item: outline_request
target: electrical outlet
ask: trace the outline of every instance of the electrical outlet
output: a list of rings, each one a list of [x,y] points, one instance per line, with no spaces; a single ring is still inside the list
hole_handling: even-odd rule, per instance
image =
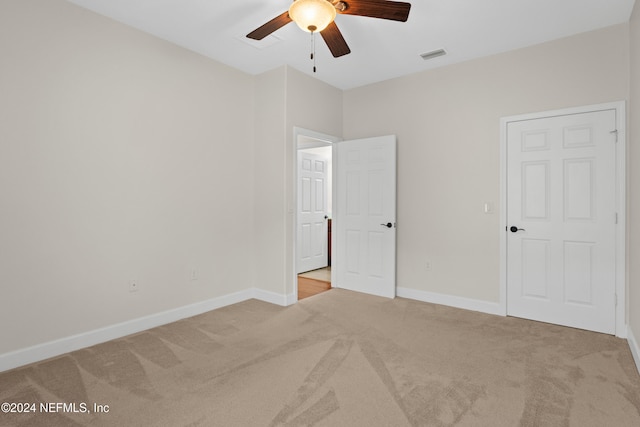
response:
[[[198,280],[198,271],[195,269],[191,269],[190,274],[190,279],[191,281],[195,281]]]
[[[129,292],[133,293],[134,292],[138,292],[139,288],[139,285],[137,281],[135,280],[131,280],[129,283]]]
[[[432,269],[432,265],[431,261],[426,261],[425,264],[425,271],[431,271]]]

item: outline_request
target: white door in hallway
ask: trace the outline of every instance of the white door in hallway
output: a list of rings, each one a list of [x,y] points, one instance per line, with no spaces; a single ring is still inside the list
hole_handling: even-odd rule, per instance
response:
[[[332,267],[334,271],[332,286],[386,297],[395,298],[396,292],[396,137],[392,135],[387,136],[340,142],[337,146],[337,205],[334,209],[334,224],[335,243],[332,259]]]
[[[507,128],[507,315],[606,333],[615,333],[616,319],[616,110],[608,110],[510,122]]]
[[[328,208],[327,193],[327,180],[328,176],[326,159],[318,155],[302,151],[298,151],[298,219],[297,242],[297,273],[323,268],[328,265],[328,240],[327,213]]]

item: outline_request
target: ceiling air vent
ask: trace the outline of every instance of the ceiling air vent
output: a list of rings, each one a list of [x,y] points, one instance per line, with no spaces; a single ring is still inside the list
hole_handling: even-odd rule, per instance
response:
[[[428,60],[441,56],[446,55],[447,52],[443,49],[440,49],[429,52],[420,55],[423,59],[424,60]]]

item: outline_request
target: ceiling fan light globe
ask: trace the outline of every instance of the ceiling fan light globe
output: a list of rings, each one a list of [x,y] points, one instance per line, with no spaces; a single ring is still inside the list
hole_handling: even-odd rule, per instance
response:
[[[328,0],[295,0],[289,8],[289,16],[301,29],[307,32],[319,32],[325,29],[336,18],[336,9]]]

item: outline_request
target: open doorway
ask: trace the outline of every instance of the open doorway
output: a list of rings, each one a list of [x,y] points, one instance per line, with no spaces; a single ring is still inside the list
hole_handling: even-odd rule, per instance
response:
[[[333,193],[333,143],[337,142],[337,138],[297,128],[294,132],[296,139],[296,172],[295,176],[296,188],[296,231],[295,246],[297,299],[300,300],[331,289],[331,268]]]
[[[305,243],[300,243],[298,236],[302,235],[297,207],[301,197],[300,188],[306,185],[310,188],[312,183],[303,184],[299,179],[298,168],[298,151],[319,146],[332,146],[331,197],[326,197],[333,202],[327,218],[332,218],[331,239],[327,234],[327,242],[331,241],[331,287],[394,298],[396,293],[396,135],[388,135],[347,141],[294,127],[294,141],[292,157],[293,181],[292,203],[287,208],[292,215],[291,228],[293,233],[291,258],[294,266],[291,270],[294,294],[291,302],[298,300],[298,275],[303,269],[299,269],[298,253]],[[328,235],[328,222],[325,231]]]

